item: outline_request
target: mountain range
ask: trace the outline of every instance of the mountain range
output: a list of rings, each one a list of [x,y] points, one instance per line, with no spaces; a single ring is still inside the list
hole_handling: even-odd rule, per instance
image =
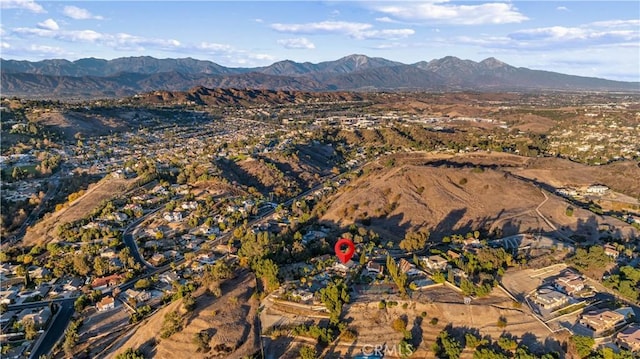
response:
[[[640,83],[615,81],[603,79],[577,76],[511,66],[492,57],[479,62],[464,60],[451,56],[412,64],[405,64],[381,58],[358,55],[350,55],[334,61],[315,63],[284,60],[265,67],[245,68],[230,68],[208,61],[189,58],[171,59],[159,59],[151,57],[128,57],[109,60],[88,58],[71,61],[61,59],[45,60],[36,62],[0,59],[1,82],[0,91],[3,96],[16,96],[28,98],[93,98],[118,97],[159,90],[181,91],[200,86],[211,88],[243,88],[306,91],[389,91],[397,90],[456,91],[464,90],[479,91],[533,91],[548,90],[571,91],[640,91]]]

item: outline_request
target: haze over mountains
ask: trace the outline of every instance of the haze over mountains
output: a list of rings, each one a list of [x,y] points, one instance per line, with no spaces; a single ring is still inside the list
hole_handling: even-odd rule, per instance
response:
[[[423,61],[409,65],[381,58],[369,57],[362,55],[350,55],[340,59],[315,64],[308,62],[300,63],[288,60],[277,62],[269,66],[252,68],[228,68],[212,62],[189,58],[175,59],[158,59],[151,57],[130,57],[107,60],[90,58],[71,61],[58,59],[35,62],[1,59],[1,90],[3,96],[17,96],[31,98],[91,98],[129,96],[138,93],[159,90],[182,91],[198,86],[213,88],[250,88],[280,90],[315,91],[332,91],[421,90],[444,91],[472,90],[477,91],[533,91],[537,90],[640,91],[640,82],[624,82],[570,75],[511,66],[493,58],[477,62],[449,56],[427,62]]]

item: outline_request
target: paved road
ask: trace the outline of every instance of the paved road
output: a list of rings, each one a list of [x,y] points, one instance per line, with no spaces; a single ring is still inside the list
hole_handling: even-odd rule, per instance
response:
[[[48,355],[49,353],[58,341],[63,335],[74,311],[73,305],[74,301],[72,298],[60,303],[59,313],[56,317],[54,321],[43,335],[45,336],[39,347],[32,351],[31,358],[38,358],[42,355]]]

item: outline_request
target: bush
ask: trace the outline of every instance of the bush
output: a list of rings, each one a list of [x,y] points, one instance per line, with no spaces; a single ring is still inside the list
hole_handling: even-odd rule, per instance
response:
[[[430,320],[430,324],[434,326],[438,324],[439,320],[439,319],[435,317]]]
[[[299,358],[304,359],[314,359],[318,358],[316,349],[312,347],[308,346],[303,346],[300,350],[299,354]]]
[[[506,327],[507,326],[507,322],[506,318],[502,317],[500,317],[497,322],[497,326],[502,329]]]
[[[401,317],[397,318],[392,322],[392,327],[395,331],[399,332],[403,332],[406,330],[407,322],[405,318]]]
[[[385,301],[383,300],[381,300],[378,304],[378,308],[381,310],[385,309],[387,305]]]
[[[426,311],[422,311],[424,312],[421,312],[420,316],[423,318],[425,318],[427,316],[427,312]]]
[[[466,177],[465,177],[463,178],[459,181],[460,186],[461,185],[465,185],[468,181]]]

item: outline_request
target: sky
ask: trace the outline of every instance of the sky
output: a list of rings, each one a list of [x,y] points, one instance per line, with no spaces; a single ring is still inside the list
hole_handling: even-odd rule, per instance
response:
[[[152,56],[158,58],[192,58],[212,61],[227,67],[246,67],[265,66],[284,59],[315,63],[334,60],[352,54],[380,57],[408,64],[450,56],[477,61],[493,57],[514,66],[625,81],[640,81],[640,1],[518,1],[483,0],[469,1],[439,0],[415,1],[241,1],[76,1],[0,0],[0,58],[23,60],[63,59],[74,60],[90,57],[109,59],[133,56]]]

